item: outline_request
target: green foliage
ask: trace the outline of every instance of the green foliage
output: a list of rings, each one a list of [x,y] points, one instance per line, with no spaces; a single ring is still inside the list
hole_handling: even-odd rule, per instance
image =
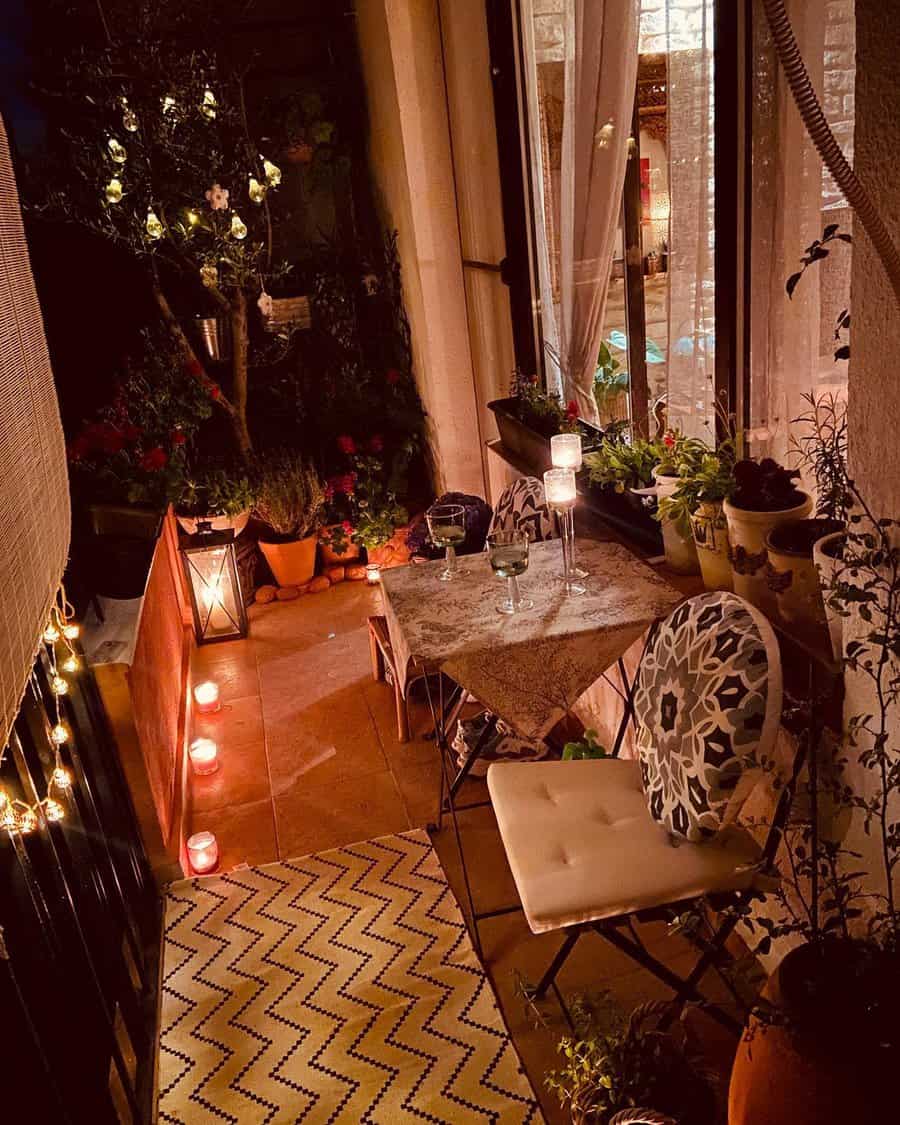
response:
[[[265,523],[278,535],[293,539],[306,538],[321,522],[325,497],[318,475],[301,455],[293,451],[278,451],[258,460],[257,470],[256,499],[254,509],[256,516]]]
[[[566,742],[563,748],[562,761],[581,760],[589,760],[605,758],[609,756],[609,751],[597,741],[597,731],[593,729],[586,729],[581,740]]]
[[[846,522],[853,501],[847,474],[848,441],[846,405],[830,393],[817,397],[811,392],[802,396],[808,407],[807,412],[792,421],[794,437],[791,451],[801,466],[811,472],[816,483],[816,514],[820,517]]]
[[[824,228],[821,239],[816,239],[807,247],[801,260],[801,269],[790,276],[786,283],[787,295],[792,299],[797,285],[806,271],[811,265],[828,257],[832,248],[828,245],[836,242],[853,243],[852,235],[840,230],[839,224],[831,223]],[[834,360],[849,360],[850,354],[849,344],[844,342],[843,332],[850,330],[851,320],[849,309],[844,308],[837,316],[834,331],[834,340],[837,345],[834,354]]]
[[[537,432],[548,438],[558,433],[578,430],[578,408],[574,401],[564,406],[558,395],[545,390],[537,375],[527,376],[517,369],[513,376],[512,395],[517,399],[520,419],[524,423]]]
[[[196,517],[213,515],[233,517],[252,509],[256,499],[256,492],[253,484],[242,468],[231,466],[227,467],[202,459],[195,467],[188,469],[176,504],[181,514]]]
[[[628,371],[623,369],[619,361],[612,355],[606,342],[602,341],[599,350],[597,365],[594,377],[593,392],[599,415],[603,417],[605,413],[611,412],[613,406],[624,392],[628,390],[630,383]]]
[[[735,441],[731,438],[721,441],[714,451],[701,439],[683,439],[679,442],[674,460],[674,470],[680,479],[679,484],[672,496],[660,499],[656,518],[674,521],[681,535],[690,535],[690,518],[703,502],[717,502],[730,497],[734,489]]]
[[[630,488],[646,487],[652,484],[653,472],[660,460],[660,449],[657,443],[638,438],[627,440],[615,440],[605,437],[598,450],[585,456],[584,462],[588,469],[591,482],[598,485],[610,487],[621,494]]]

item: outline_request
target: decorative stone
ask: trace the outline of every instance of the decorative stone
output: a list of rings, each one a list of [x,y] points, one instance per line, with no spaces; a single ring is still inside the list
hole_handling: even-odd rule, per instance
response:
[[[277,593],[276,587],[269,585],[263,585],[258,588],[255,593],[255,599],[258,604],[268,604],[275,600]]]
[[[347,580],[354,581],[366,580],[366,565],[352,565],[345,568],[345,576]]]
[[[288,601],[293,600],[299,597],[301,592],[299,587],[295,586],[284,586],[278,588],[275,597],[280,601]]]
[[[339,565],[327,567],[323,575],[328,578],[330,583],[333,585],[343,581],[346,576],[346,567]]]
[[[321,592],[330,588],[331,584],[328,578],[323,574],[312,579],[308,586],[308,592],[311,594]]]

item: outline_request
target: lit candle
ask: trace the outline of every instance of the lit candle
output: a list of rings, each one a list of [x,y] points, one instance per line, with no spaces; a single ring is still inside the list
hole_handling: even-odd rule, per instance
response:
[[[561,433],[551,437],[550,441],[552,465],[559,468],[570,468],[576,471],[582,467],[582,440],[579,433]]]
[[[206,681],[194,686],[194,697],[198,712],[202,714],[212,714],[220,710],[219,687],[214,681]]]
[[[198,738],[192,742],[188,752],[194,773],[201,776],[214,773],[218,768],[218,749],[215,741],[208,738]]]
[[[204,874],[214,870],[218,863],[218,847],[214,833],[207,831],[202,831],[191,836],[187,842],[188,857],[192,871],[197,874]]]
[[[368,583],[373,585],[379,583],[380,579],[380,564],[370,563],[366,565],[366,579]]]
[[[574,507],[577,498],[574,469],[570,468],[555,468],[545,472],[543,477],[544,481],[546,502],[551,508],[564,510]]]

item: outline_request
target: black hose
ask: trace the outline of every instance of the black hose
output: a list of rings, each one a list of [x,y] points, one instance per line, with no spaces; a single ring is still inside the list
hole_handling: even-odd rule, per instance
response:
[[[811,82],[797,44],[783,0],[762,0],[777,52],[794,98],[809,135],[826,166],[861,222],[880,259],[900,305],[900,254],[870,197],[844,156],[828,124]]]

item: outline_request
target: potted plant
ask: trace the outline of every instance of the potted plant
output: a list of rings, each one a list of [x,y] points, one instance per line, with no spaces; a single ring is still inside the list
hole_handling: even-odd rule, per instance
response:
[[[587,505],[614,527],[637,540],[649,551],[658,553],[663,546],[660,526],[651,513],[656,491],[641,495],[640,490],[653,486],[653,471],[659,459],[659,450],[656,443],[622,434],[604,437],[597,450],[584,456],[584,465],[588,479]]]
[[[310,581],[315,573],[317,530],[325,500],[325,493],[316,473],[299,452],[281,451],[269,455],[259,461],[254,513],[267,527],[267,532],[260,536],[259,546],[279,586],[301,586]]]
[[[770,457],[759,461],[744,459],[737,461],[734,467],[735,487],[732,496],[724,500],[723,507],[728,525],[734,591],[765,611],[771,606],[772,594],[767,582],[766,568],[767,564],[766,538],[771,530],[780,523],[805,517],[812,510],[812,498],[793,483],[799,478],[799,471],[785,469]]]
[[[672,431],[667,431],[662,438],[654,444],[658,452],[658,459],[653,471],[653,489],[657,502],[656,518],[661,524],[667,566],[678,574],[697,574],[700,570],[697,552],[689,520],[672,519],[668,503],[680,485],[679,468],[686,453],[688,439]],[[649,490],[641,490],[645,495]]]
[[[659,500],[659,517],[668,520],[683,533],[692,534],[705,587],[709,590],[731,590],[733,585],[729,549],[727,521],[723,509],[723,503],[734,491],[735,438],[724,439],[713,451],[700,439],[684,439],[677,450],[676,462],[678,483],[669,496]]]
[[[344,565],[358,559],[360,555],[360,544],[355,538],[355,530],[349,518],[338,522],[330,523],[319,529],[318,536],[320,558],[324,566]]]
[[[238,537],[246,527],[254,501],[253,485],[242,466],[225,467],[209,462],[202,462],[186,474],[175,511],[179,524],[188,535],[196,534],[198,523],[202,521],[216,531],[232,529]]]
[[[599,351],[597,368],[594,377],[593,392],[601,425],[617,423],[628,417],[627,396],[630,384],[629,374],[612,354],[607,343],[602,340]]]
[[[508,450],[537,472],[541,472],[551,466],[549,439],[557,433],[569,431],[581,433],[583,451],[588,452],[598,447],[603,431],[579,418],[577,404],[572,401],[564,406],[559,396],[544,389],[537,375],[525,376],[518,369],[514,373],[510,396],[488,403],[496,418],[501,440]]]

